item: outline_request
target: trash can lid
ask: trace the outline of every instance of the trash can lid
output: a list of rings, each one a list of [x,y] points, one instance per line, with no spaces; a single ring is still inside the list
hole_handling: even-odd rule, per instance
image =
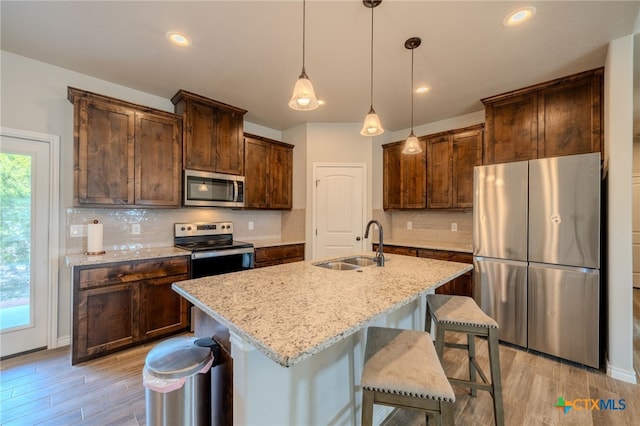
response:
[[[158,344],[148,353],[146,358],[145,367],[156,376],[168,379],[175,378],[187,377],[197,373],[204,367],[209,360],[211,355],[211,349],[208,347],[201,347],[194,344],[197,338],[182,336],[167,340]]]

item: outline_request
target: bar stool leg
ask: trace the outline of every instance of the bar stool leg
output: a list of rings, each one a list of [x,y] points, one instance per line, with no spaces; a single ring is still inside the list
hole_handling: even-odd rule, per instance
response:
[[[502,392],[501,377],[499,357],[498,329],[494,328],[490,328],[488,338],[489,354],[493,391],[494,408],[495,424],[498,426],[504,426],[504,414]]]
[[[476,355],[475,350],[475,336],[471,333],[467,334],[468,355],[469,377],[471,382],[476,383],[476,368],[475,359]],[[471,396],[476,397],[477,395],[477,389],[471,386],[470,391]]]
[[[443,356],[444,349],[445,345],[445,326],[436,326],[436,337],[435,346],[436,352],[440,361],[440,363],[444,365]]]
[[[373,414],[374,396],[372,391],[367,390],[363,389],[362,406],[362,417],[361,422],[362,426],[371,426],[373,421]]]

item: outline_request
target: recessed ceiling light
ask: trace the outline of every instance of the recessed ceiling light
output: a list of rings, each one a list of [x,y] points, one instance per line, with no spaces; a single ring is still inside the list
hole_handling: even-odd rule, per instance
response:
[[[525,7],[517,10],[511,13],[504,19],[503,24],[508,27],[516,26],[528,20],[533,17],[536,13],[536,8],[531,6],[529,7]]]
[[[416,93],[421,94],[429,92],[431,89],[432,88],[428,85],[424,85],[422,86],[421,86],[416,89]]]
[[[166,38],[171,42],[176,45],[184,47],[189,46],[190,46],[191,42],[191,41],[188,36],[178,32],[175,32],[171,31],[166,34]]]

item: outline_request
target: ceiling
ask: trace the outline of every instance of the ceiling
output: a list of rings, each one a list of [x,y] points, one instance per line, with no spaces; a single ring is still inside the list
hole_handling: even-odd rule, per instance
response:
[[[370,53],[371,11],[358,0],[308,0],[306,6],[306,69],[318,95],[326,103],[315,111],[303,112],[290,110],[287,105],[302,65],[302,1],[114,1],[0,1],[1,49],[169,99],[180,89],[184,89],[248,110],[245,120],[282,131],[305,122],[362,122],[370,106]],[[640,1],[494,1],[417,1],[385,0],[374,11],[374,105],[386,130],[395,131],[411,127],[411,54],[403,45],[408,37],[419,36],[423,44],[415,50],[415,84],[430,84],[432,91],[414,98],[414,123],[418,125],[482,110],[479,99],[604,65],[609,41],[632,33],[640,8]],[[521,5],[533,5],[538,9],[534,19],[512,29],[501,25],[506,15]],[[169,44],[164,35],[169,31],[182,31],[191,37],[192,45],[186,49]]]

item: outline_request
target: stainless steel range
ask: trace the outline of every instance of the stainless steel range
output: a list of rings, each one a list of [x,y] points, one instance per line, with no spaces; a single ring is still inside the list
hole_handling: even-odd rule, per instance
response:
[[[191,251],[190,279],[244,270],[254,268],[254,247],[252,243],[233,240],[233,222],[199,222],[197,223],[175,223],[174,228],[174,246],[183,249]]]

